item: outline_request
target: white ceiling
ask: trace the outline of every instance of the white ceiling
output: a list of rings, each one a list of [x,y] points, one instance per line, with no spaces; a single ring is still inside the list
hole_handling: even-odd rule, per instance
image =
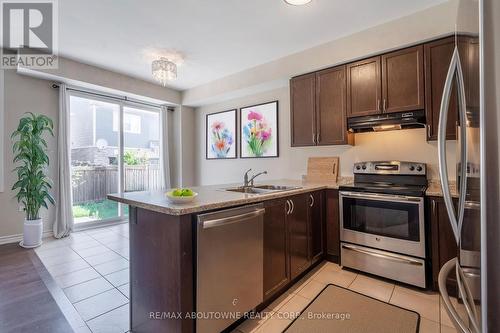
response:
[[[59,0],[59,51],[60,55],[83,62],[151,81],[151,62],[156,54],[175,51],[184,55],[184,61],[179,67],[178,79],[172,82],[170,86],[177,89],[184,90],[285,56],[415,12],[446,1],[438,0],[314,0],[307,6],[291,6],[282,0],[88,0]]]

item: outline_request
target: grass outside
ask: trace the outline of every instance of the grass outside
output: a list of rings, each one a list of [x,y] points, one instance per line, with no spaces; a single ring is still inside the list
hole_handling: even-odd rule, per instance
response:
[[[73,216],[76,220],[80,219],[87,220],[100,220],[118,217],[119,213],[118,203],[113,201],[107,200],[102,200],[104,201],[92,202],[83,204],[73,205]],[[128,216],[128,204],[124,208],[124,212],[125,216]]]

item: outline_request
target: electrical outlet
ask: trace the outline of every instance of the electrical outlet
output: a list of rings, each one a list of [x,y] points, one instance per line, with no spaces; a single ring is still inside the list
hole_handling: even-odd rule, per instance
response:
[[[24,212],[24,210],[23,206],[19,206],[18,211],[20,212]]]

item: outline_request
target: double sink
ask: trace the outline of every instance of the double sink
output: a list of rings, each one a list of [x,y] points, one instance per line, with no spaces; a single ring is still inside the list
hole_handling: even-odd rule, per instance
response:
[[[225,191],[243,193],[247,194],[260,195],[288,191],[300,189],[302,187],[294,186],[272,185],[257,185],[253,186],[244,186],[224,189]]]

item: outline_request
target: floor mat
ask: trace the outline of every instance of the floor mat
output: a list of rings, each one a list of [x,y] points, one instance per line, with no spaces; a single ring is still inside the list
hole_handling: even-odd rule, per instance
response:
[[[419,328],[420,317],[418,313],[395,306],[341,287],[329,284],[323,290],[290,325],[285,331],[288,333],[301,333],[308,332],[315,333],[332,332],[355,333],[417,333]]]

